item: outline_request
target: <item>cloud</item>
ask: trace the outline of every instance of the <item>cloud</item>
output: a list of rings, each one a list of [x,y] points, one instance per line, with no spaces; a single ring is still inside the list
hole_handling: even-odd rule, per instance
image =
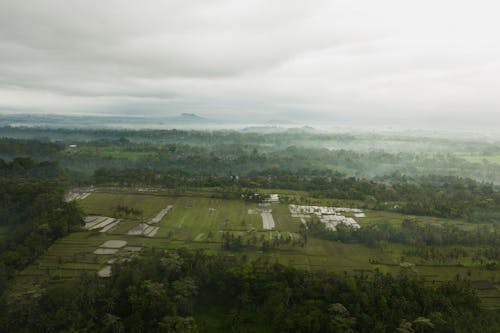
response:
[[[497,110],[500,106],[496,90],[500,82],[500,24],[495,16],[499,8],[495,1],[409,1],[405,0],[357,1],[220,1],[56,1],[40,0],[30,3],[0,0],[0,112],[18,112],[168,115],[194,111],[209,116],[254,119],[294,118],[300,121],[344,119],[354,121],[384,120],[428,123],[435,121],[446,123],[452,116],[462,123],[468,123],[479,115],[484,119],[500,120]]]

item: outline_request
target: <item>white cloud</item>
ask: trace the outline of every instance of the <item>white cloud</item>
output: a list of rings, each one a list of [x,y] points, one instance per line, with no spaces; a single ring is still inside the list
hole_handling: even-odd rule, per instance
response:
[[[39,0],[35,2],[0,0],[0,111],[79,113],[130,113],[173,114],[193,110],[205,115],[255,118],[338,119],[373,119],[447,122],[451,116],[466,124],[477,118],[500,120],[500,103],[496,89],[500,82],[500,23],[495,17],[500,7],[495,1],[428,1],[391,0],[369,1],[222,1],[57,1]]]

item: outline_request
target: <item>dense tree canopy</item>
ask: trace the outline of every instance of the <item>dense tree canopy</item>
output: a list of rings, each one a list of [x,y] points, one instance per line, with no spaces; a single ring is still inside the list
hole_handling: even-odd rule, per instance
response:
[[[2,326],[10,332],[39,331],[49,332],[70,331],[114,332],[315,332],[396,332],[405,328],[412,332],[495,332],[498,328],[498,317],[480,310],[478,299],[465,281],[459,279],[432,286],[404,271],[396,277],[376,272],[374,275],[342,276],[327,272],[307,272],[263,261],[243,263],[233,257],[204,255],[200,252],[181,251],[175,252],[154,252],[140,258],[114,265],[112,278],[101,280],[94,276],[84,275],[77,280],[55,285],[47,290],[41,297],[10,305],[3,313]]]
[[[80,212],[74,203],[67,203],[63,201],[64,187],[58,180],[10,179],[0,179],[0,226],[3,232],[0,241],[0,271],[2,282],[11,277],[15,271],[23,268],[35,258],[44,252],[46,248],[56,240],[70,232],[72,228],[79,227],[82,221]]]

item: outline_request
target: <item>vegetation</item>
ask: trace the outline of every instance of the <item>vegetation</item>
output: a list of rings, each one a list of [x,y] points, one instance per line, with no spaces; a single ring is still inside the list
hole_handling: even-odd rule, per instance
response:
[[[483,245],[496,247],[500,245],[500,234],[496,227],[492,230],[490,227],[480,226],[475,227],[471,230],[465,230],[453,225],[438,225],[428,224],[420,225],[411,219],[405,219],[402,223],[400,227],[395,227],[389,224],[370,225],[359,229],[355,229],[344,225],[339,225],[335,231],[330,230],[325,228],[324,224],[315,219],[307,223],[307,228],[303,226],[302,233],[305,235],[312,235],[323,239],[336,240],[344,242],[351,242],[356,241],[371,245],[384,241],[414,246],[415,245],[442,246],[454,245],[473,246],[481,246]]]
[[[303,130],[261,133],[257,131],[196,131],[174,130],[95,130],[20,128],[2,127],[0,135],[7,137],[0,140],[0,157],[7,158],[22,156],[60,161],[63,167],[82,172],[90,176],[98,168],[115,169],[145,169],[163,172],[185,171],[190,175],[220,176],[245,175],[253,171],[258,172],[275,168],[284,171],[295,171],[303,169],[318,170],[334,170],[349,177],[371,179],[396,173],[416,177],[430,175],[466,177],[479,181],[500,183],[499,163],[487,158],[500,154],[500,145],[473,139],[452,139],[369,134],[345,134],[325,133]],[[466,159],[472,154],[486,158],[473,160]],[[47,138],[40,141],[34,138]]]
[[[0,179],[0,226],[6,231],[3,236],[0,245],[0,270],[2,285],[18,271],[25,267],[42,253],[56,240],[66,235],[73,229],[81,225],[81,213],[74,203],[67,203],[63,201],[63,187],[56,181],[21,180],[9,179]],[[3,287],[0,291],[3,294]]]
[[[497,143],[431,138],[386,137],[374,135],[325,134],[299,130],[265,133],[222,131],[159,131],[65,130],[14,128],[0,129],[8,138],[0,138],[0,326],[4,331],[181,332],[257,331],[340,332],[495,332],[499,327],[500,292],[498,288],[499,257],[500,177],[495,159],[500,150]],[[362,228],[354,229],[337,224],[336,230],[327,229],[320,219],[293,217],[287,207],[292,204],[362,208],[367,215],[357,220]],[[80,229],[83,215],[110,216],[121,220],[106,231]],[[281,202],[270,205],[275,224],[273,230],[263,230],[260,205],[270,193],[280,193]],[[131,235],[129,231],[150,221],[168,206],[168,212],[154,223],[158,230],[154,237]],[[128,250],[121,249],[117,254],[99,254],[94,251],[108,240],[125,240]],[[95,273],[105,267],[114,261],[110,277],[98,278]],[[65,191],[75,190],[78,200],[70,203],[63,201]],[[478,155],[491,157],[478,162]]]
[[[349,277],[326,272],[308,272],[262,261],[243,263],[227,256],[205,256],[201,252],[182,251],[172,252],[153,252],[141,258],[113,266],[114,275],[108,280],[102,281],[94,276],[84,275],[75,280],[48,288],[39,298],[26,299],[2,311],[2,325],[8,332],[41,331],[48,332],[71,331],[115,332],[218,332],[223,331],[260,332],[396,332],[495,332],[499,325],[498,318],[480,310],[478,299],[466,281],[457,279],[438,286],[428,286],[421,280],[403,271],[397,277],[377,272],[372,276],[360,275]]]

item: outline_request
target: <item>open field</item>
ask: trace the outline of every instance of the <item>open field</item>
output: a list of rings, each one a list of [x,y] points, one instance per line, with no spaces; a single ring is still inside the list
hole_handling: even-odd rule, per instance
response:
[[[372,272],[376,269],[386,272],[396,273],[404,268],[422,276],[431,283],[453,279],[457,274],[480,284],[479,295],[485,300],[484,307],[500,308],[500,275],[498,270],[486,270],[471,259],[474,248],[469,248],[466,256],[440,263],[403,255],[408,246],[390,243],[371,247],[361,244],[349,244],[318,239],[310,237],[304,245],[300,243],[302,237],[299,233],[301,222],[300,218],[291,216],[288,205],[275,202],[269,206],[275,226],[272,230],[264,230],[261,214],[249,214],[249,210],[258,210],[260,205],[239,200],[228,200],[205,197],[161,195],[157,193],[151,194],[97,192],[78,202],[86,215],[114,216],[117,204],[139,210],[141,214],[121,219],[117,227],[105,232],[90,230],[73,233],[56,242],[43,256],[19,274],[15,288],[16,292],[34,292],[38,284],[49,281],[57,281],[73,277],[84,271],[95,273],[108,265],[109,260],[123,258],[151,248],[172,249],[184,247],[206,250],[209,254],[222,251],[223,233],[229,233],[241,238],[244,249],[232,253],[251,259],[261,258],[308,270],[330,270],[340,273]],[[385,223],[398,225],[407,217],[398,213],[364,210],[366,217],[355,218],[362,227],[370,224]],[[152,237],[128,234],[130,230],[142,224],[147,224],[168,206],[172,206],[158,221],[150,226],[160,227]],[[467,227],[464,221],[421,217],[414,217],[422,223],[450,223]],[[108,251],[107,241],[124,241],[118,251]],[[261,247],[266,242],[277,246],[265,250]],[[406,268],[401,267],[402,262],[411,264]]]

